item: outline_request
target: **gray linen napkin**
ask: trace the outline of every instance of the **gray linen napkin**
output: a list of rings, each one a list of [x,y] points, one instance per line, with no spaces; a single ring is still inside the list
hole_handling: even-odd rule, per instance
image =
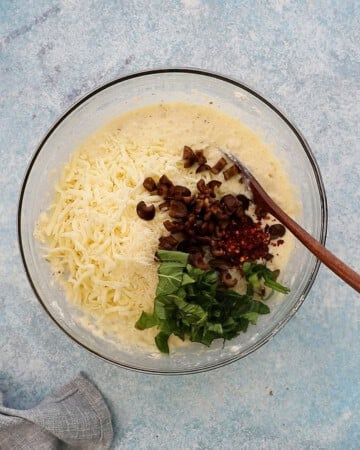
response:
[[[74,380],[55,391],[34,408],[27,410],[16,410],[2,406],[2,395],[0,391],[0,450],[51,450],[55,449],[80,450],[98,450],[109,449],[113,434],[110,413],[100,393],[91,382],[79,375]]]

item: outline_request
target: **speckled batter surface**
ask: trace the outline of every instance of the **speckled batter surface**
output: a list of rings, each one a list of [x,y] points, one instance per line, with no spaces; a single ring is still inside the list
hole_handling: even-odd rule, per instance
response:
[[[360,271],[359,233],[360,95],[360,5],[356,0],[290,1],[285,0],[253,1],[188,0],[178,1],[88,1],[52,0],[20,1],[1,0],[0,8],[0,388],[5,394],[5,404],[18,408],[30,408],[58,383],[65,383],[80,370],[84,371],[102,391],[112,411],[115,431],[114,449],[252,449],[359,449],[360,398],[359,373],[360,304],[358,295],[323,267],[311,292],[296,316],[272,341],[252,355],[227,367],[208,373],[182,377],[155,377],[129,372],[102,362],[73,343],[46,316],[31,290],[24,273],[17,244],[16,227],[17,202],[22,179],[31,156],[44,133],[63,111],[84,94],[98,85],[125,74],[158,66],[195,66],[220,72],[243,80],[259,90],[281,107],[304,133],[318,160],[328,195],[329,216],[328,247]]]

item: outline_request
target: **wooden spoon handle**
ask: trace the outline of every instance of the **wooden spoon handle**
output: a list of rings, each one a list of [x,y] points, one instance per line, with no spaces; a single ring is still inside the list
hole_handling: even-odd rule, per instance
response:
[[[260,202],[266,204],[268,211],[284,225],[321,261],[330,269],[358,292],[360,292],[360,275],[353,270],[328,250],[299,225],[280,208],[264,190],[254,177],[251,174],[250,181],[250,186],[255,196],[259,198]]]

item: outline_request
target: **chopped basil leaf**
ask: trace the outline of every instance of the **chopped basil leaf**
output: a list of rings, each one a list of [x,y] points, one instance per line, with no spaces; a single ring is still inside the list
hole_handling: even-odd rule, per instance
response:
[[[264,280],[263,285],[272,289],[279,292],[286,294],[291,290],[276,281],[277,271],[272,271],[264,265],[251,262],[245,262],[243,266],[243,272],[247,281],[251,287],[250,290],[256,291],[262,287],[262,279]]]
[[[254,312],[249,312],[242,315],[242,318],[247,319],[251,324],[256,325],[259,315],[258,313]]]
[[[264,278],[265,280],[264,285],[272,289],[281,293],[286,294],[290,292],[289,288],[286,287],[277,282],[272,279],[265,276]]]
[[[169,335],[163,332],[159,332],[155,338],[155,342],[159,350],[164,353],[169,353],[169,349],[168,342]]]
[[[185,267],[188,261],[189,255],[189,254],[182,252],[178,251],[174,251],[162,250],[158,249],[156,255],[158,257],[161,262],[168,262],[166,261],[172,262],[176,262],[181,264]]]
[[[189,275],[190,274],[184,273],[183,276],[181,285],[183,286],[195,283],[197,281]]]
[[[173,334],[184,340],[187,336],[191,341],[201,343],[208,346],[216,339],[229,340],[246,331],[250,323],[255,325],[260,314],[267,314],[271,311],[268,306],[260,301],[253,299],[253,293],[257,291],[264,285],[284,293],[288,292],[287,288],[276,282],[276,273],[268,269],[264,265],[252,263],[244,263],[243,270],[247,284],[246,294],[242,295],[231,289],[219,289],[218,272],[214,270],[203,270],[194,267],[188,263],[188,254],[182,252],[158,250],[157,256],[160,261],[158,272],[159,280],[155,298],[153,314],[142,313],[135,326],[140,330],[157,326],[159,332],[155,338],[155,342],[159,350],[164,353],[169,353],[168,338]]]
[[[151,315],[143,311],[140,317],[136,323],[135,326],[137,329],[142,330],[156,326],[159,322],[157,317],[153,315]]]

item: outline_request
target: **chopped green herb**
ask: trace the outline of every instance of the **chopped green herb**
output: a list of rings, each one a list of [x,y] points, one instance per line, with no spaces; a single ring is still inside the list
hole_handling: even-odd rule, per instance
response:
[[[247,293],[242,295],[230,289],[219,289],[218,272],[214,270],[203,270],[194,267],[188,263],[188,254],[182,252],[159,250],[156,255],[160,262],[158,272],[159,278],[154,305],[154,313],[150,314],[143,312],[135,325],[140,330],[157,326],[159,331],[155,338],[155,342],[159,350],[164,353],[169,353],[168,340],[169,336],[173,334],[184,340],[187,336],[192,342],[198,342],[208,346],[216,339],[220,338],[226,340],[234,338],[241,332],[246,332],[249,324],[256,324],[259,314],[267,314],[271,311],[266,304],[252,298],[252,293],[261,287],[263,278],[265,285],[284,293],[288,292],[288,289],[276,282],[276,274],[260,264],[245,263],[243,269],[248,285]]]
[[[188,259],[189,255],[186,253],[178,251],[171,251],[158,249],[156,254],[157,258],[162,262],[176,262],[184,266],[186,266]]]
[[[143,311],[140,317],[136,323],[136,328],[143,330],[149,328],[150,328],[159,324],[158,318],[154,315],[151,315]]]
[[[250,262],[245,262],[243,266],[243,272],[247,281],[252,289],[256,292],[262,285],[262,279],[264,280],[263,284],[267,287],[271,288],[275,291],[286,294],[290,292],[290,289],[282,285],[275,280],[279,271],[272,271],[264,265],[256,263]]]
[[[164,353],[169,353],[168,340],[169,336],[170,335],[166,333],[161,331],[155,338],[155,342],[159,350]]]

